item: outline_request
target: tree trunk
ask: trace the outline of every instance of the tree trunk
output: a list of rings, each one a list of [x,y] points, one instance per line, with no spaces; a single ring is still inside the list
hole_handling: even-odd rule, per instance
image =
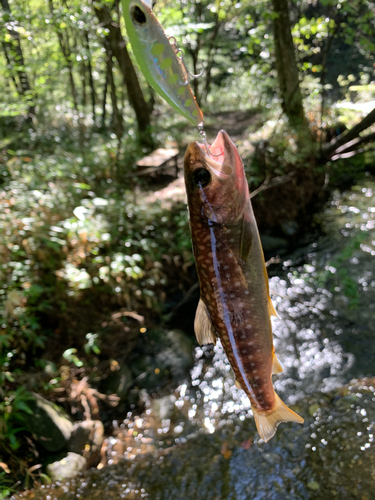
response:
[[[108,71],[106,71],[106,77],[103,91],[102,104],[102,109],[101,124],[101,128],[104,129],[105,129],[106,125],[106,105],[107,97],[108,79],[109,81],[108,75]]]
[[[84,37],[85,43],[85,47],[87,51],[87,55],[88,59],[87,65],[89,77],[89,83],[91,94],[91,100],[93,117],[94,125],[96,122],[96,96],[93,76],[91,62],[91,53],[89,41],[89,35],[88,31],[85,31]]]
[[[65,60],[68,70],[69,78],[71,89],[73,101],[73,106],[77,114],[78,112],[78,96],[74,79],[73,72],[73,67],[70,48],[69,45],[68,40],[64,40],[63,34],[62,33],[55,18],[53,0],[48,0],[51,14],[54,20],[55,27],[57,34],[61,50]]]
[[[214,65],[215,45],[216,39],[217,39],[222,22],[219,19],[218,15],[216,15],[216,23],[214,28],[212,34],[208,48],[207,58],[207,62],[205,70],[205,84],[204,93],[202,97],[202,100],[206,101],[209,94],[211,85],[212,77],[212,69]]]
[[[2,42],[8,65],[10,61],[9,55],[11,54],[14,61],[10,66],[15,66],[17,75],[19,80],[19,85],[17,85],[14,76],[11,77],[16,85],[17,90],[19,94],[26,98],[27,102],[29,103],[28,114],[28,119],[35,115],[35,107],[31,93],[31,89],[26,71],[24,70],[25,64],[19,33],[8,26],[7,31],[12,39],[10,42]],[[0,0],[4,12],[9,16],[11,16],[11,9],[8,0]],[[9,54],[7,49],[9,46]]]
[[[84,109],[85,108],[87,104],[87,100],[86,81],[87,80],[86,73],[87,69],[86,66],[85,61],[83,58],[80,62],[80,77],[82,88],[82,94],[81,103]]]
[[[12,66],[12,64],[9,56],[6,42],[2,42],[2,45],[7,65],[10,69]],[[22,90],[19,86],[14,74],[10,71],[10,77],[13,82],[15,89],[19,94],[22,94]]]
[[[291,31],[289,13],[288,0],[272,0],[273,7],[275,15],[273,23],[273,27],[275,48],[275,59],[279,88],[279,92],[282,102],[282,108],[288,119],[292,127],[300,129],[301,125],[304,129],[308,129],[308,123],[304,113],[302,95],[300,90],[298,69],[295,56],[295,51]]]
[[[103,5],[99,8],[94,5],[94,9],[101,26],[106,29],[106,38],[111,52],[118,61],[123,78],[124,83],[126,87],[129,101],[135,112],[138,125],[139,137],[141,143],[146,146],[152,148],[154,144],[151,134],[151,118],[148,106],[139,83],[134,67],[132,63],[119,25],[113,21],[111,14],[107,6]]]
[[[123,121],[122,116],[119,110],[117,99],[116,90],[113,74],[112,56],[108,53],[107,60],[107,80],[109,84],[111,98],[112,104],[112,122],[114,131],[117,137],[118,141],[121,141],[122,136],[123,132]]]

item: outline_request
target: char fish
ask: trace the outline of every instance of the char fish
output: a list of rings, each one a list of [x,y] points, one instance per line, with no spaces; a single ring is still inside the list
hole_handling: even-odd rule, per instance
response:
[[[279,423],[288,421],[303,423],[303,419],[284,404],[274,391],[271,374],[282,372],[282,368],[274,352],[271,320],[270,316],[276,314],[270,298],[267,272],[257,226],[251,204],[248,185],[239,153],[226,132],[221,130],[207,152],[204,145],[194,142],[188,146],[184,160],[185,181],[188,201],[193,248],[199,280],[201,297],[196,314],[194,327],[199,344],[215,343],[219,336],[236,378],[236,385],[242,388],[250,399],[253,413],[260,437],[266,442],[274,436]]]

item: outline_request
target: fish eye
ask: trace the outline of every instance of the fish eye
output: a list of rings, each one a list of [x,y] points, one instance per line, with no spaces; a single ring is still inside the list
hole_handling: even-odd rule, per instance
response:
[[[132,17],[135,22],[140,25],[144,25],[146,22],[146,17],[144,13],[138,6],[134,6],[131,11]]]
[[[202,168],[199,168],[193,171],[193,180],[195,185],[201,187],[205,187],[209,184],[211,180],[211,176],[210,172],[206,169]]]

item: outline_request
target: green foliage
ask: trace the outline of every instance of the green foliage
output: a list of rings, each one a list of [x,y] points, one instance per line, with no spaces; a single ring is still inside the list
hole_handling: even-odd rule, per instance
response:
[[[16,147],[8,148],[4,156],[3,181],[0,187],[0,201],[4,209],[0,214],[0,317],[0,402],[0,462],[9,463],[13,473],[19,469],[25,473],[31,453],[25,441],[23,419],[27,412],[27,390],[51,393],[66,382],[75,370],[91,370],[101,362],[110,363],[107,356],[116,357],[124,353],[106,345],[107,323],[112,313],[120,310],[133,311],[145,316],[159,318],[164,309],[167,296],[164,290],[170,288],[170,294],[191,287],[190,281],[176,277],[184,265],[188,267],[193,263],[186,207],[182,204],[171,208],[158,201],[151,203],[138,196],[119,180],[121,173],[129,170],[134,155],[141,156],[134,140],[127,143],[129,153],[128,164],[124,159],[117,167],[114,163],[116,140],[105,134],[93,134],[84,156],[68,133],[60,134],[61,142],[51,141],[59,132],[51,126],[47,138],[38,133],[33,141],[23,133]],[[124,338],[125,348],[131,350],[134,344]],[[69,130],[74,135],[77,130],[72,126]],[[24,371],[31,372],[31,376],[25,378]]]
[[[109,171],[98,169],[99,160],[107,155],[107,144],[102,144],[102,150],[97,146],[85,160],[59,147],[56,153],[31,158],[14,151],[7,159],[7,181],[0,194],[5,211],[0,215],[1,255],[4,263],[0,271],[0,280],[2,285],[0,306],[5,319],[1,327],[1,355],[6,369],[23,353],[34,353],[44,347],[46,339],[54,333],[48,318],[67,313],[71,301],[78,300],[86,290],[96,294],[114,295],[119,303],[124,302],[131,309],[161,307],[157,290],[168,283],[167,259],[182,255],[182,263],[192,261],[186,209],[182,206],[170,211],[157,202],[152,205],[134,200],[132,193],[125,190],[119,194],[113,189]],[[98,354],[94,337],[88,337],[87,349]]]
[[[0,402],[0,438],[3,442],[2,445],[15,452],[21,445],[18,437],[18,433],[24,430],[24,425],[27,415],[33,415],[31,410],[26,403],[31,399],[31,395],[21,387],[8,393],[3,402]]]

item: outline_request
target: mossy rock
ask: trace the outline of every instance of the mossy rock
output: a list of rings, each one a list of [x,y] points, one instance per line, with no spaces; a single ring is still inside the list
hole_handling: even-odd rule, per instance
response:
[[[64,448],[67,444],[71,436],[73,429],[73,423],[63,409],[45,399],[39,395],[34,393],[34,398],[27,402],[34,415],[28,417],[26,424],[28,430],[36,436],[39,443],[49,452],[56,452]]]

